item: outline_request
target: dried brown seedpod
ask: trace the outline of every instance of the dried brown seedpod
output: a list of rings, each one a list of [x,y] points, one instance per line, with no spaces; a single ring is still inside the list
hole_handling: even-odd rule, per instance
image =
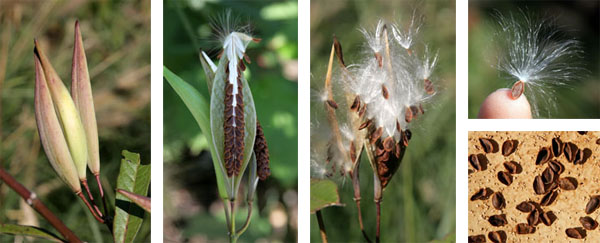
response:
[[[486,242],[486,240],[485,235],[481,234],[480,235],[476,235],[468,236],[468,243],[482,243]]]
[[[471,196],[471,201],[478,200],[486,200],[494,193],[492,189],[488,188],[480,188],[476,193]]]
[[[524,223],[520,223],[516,225],[516,232],[519,234],[531,234],[535,233],[536,229],[535,227],[528,225],[530,224]]]
[[[576,239],[582,239],[586,237],[587,235],[585,229],[584,229],[581,227],[577,227],[575,228],[569,228],[565,231],[568,237]]]
[[[506,225],[508,223],[506,219],[506,215],[505,214],[501,214],[499,215],[493,215],[489,217],[488,222],[493,226],[498,227]]]
[[[492,243],[502,243],[506,242],[507,236],[507,235],[504,230],[501,230],[497,231],[492,231],[488,233],[488,237]]]
[[[522,172],[522,167],[518,162],[512,161],[508,161],[503,163],[504,166],[507,171],[508,172],[512,174],[518,174]]]
[[[587,230],[593,230],[597,228],[598,226],[598,222],[590,217],[588,216],[584,216],[586,217],[580,217],[579,220],[583,227]]]
[[[576,179],[572,177],[562,177],[564,178],[559,178],[558,183],[558,185],[561,189],[566,190],[574,190],[576,189],[578,184]]]
[[[509,139],[504,142],[502,146],[502,152],[503,156],[508,156],[516,151],[518,145],[518,141],[516,140],[511,140]]]
[[[535,161],[536,165],[544,164],[545,163],[550,159],[551,159],[551,152],[548,147],[542,147],[539,151]]]
[[[512,184],[513,179],[511,174],[505,171],[499,171],[497,175],[500,182],[508,186],[508,185]]]
[[[506,205],[504,197],[502,193],[500,192],[495,192],[492,197],[492,205],[498,210],[504,209]]]

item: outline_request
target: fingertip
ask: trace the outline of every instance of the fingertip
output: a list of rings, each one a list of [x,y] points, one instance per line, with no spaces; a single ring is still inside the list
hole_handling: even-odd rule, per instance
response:
[[[488,96],[486,98],[482,104],[479,111],[478,118],[487,119],[532,119],[531,107],[525,95],[521,95],[518,99],[512,99],[511,89],[502,88],[495,91]]]

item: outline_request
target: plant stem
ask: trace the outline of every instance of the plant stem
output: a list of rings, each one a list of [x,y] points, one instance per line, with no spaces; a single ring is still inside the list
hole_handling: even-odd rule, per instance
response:
[[[354,200],[356,203],[358,215],[358,218],[361,231],[366,241],[370,243],[371,241],[368,237],[366,232],[364,229],[360,204],[361,198],[360,190],[359,175],[359,163],[357,162],[354,167],[352,171],[350,173],[352,180],[354,192]]]
[[[97,221],[101,223],[104,223],[104,221],[96,212],[96,211],[91,205],[85,197],[82,192],[78,192],[77,195],[80,199],[81,198],[86,205],[89,210]]]
[[[376,243],[379,243],[380,241],[380,206],[381,200],[377,200],[375,201],[376,207],[376,239]]]
[[[37,198],[36,194],[30,191],[17,181],[2,168],[0,168],[0,179],[5,182],[8,186],[16,192],[33,208],[41,215],[69,242],[82,242],[59,218],[55,215]]]
[[[321,212],[321,210],[317,210],[316,213],[317,218],[319,226],[321,237],[323,243],[327,243],[327,237],[325,228]]]
[[[230,206],[231,212],[230,216],[231,216],[229,232],[230,236],[230,242],[233,243],[237,242],[237,239],[238,237],[235,230],[235,200],[231,199],[230,200]]]
[[[252,212],[253,203],[254,202],[250,201],[248,203],[248,211],[246,220],[244,224],[241,229],[236,232],[236,234],[238,237],[246,231],[249,226],[251,220]]]

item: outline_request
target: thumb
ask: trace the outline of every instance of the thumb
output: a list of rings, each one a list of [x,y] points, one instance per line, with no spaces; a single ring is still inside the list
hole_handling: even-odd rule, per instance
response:
[[[518,98],[513,100],[511,94],[511,90],[506,88],[499,89],[490,94],[484,101],[481,106],[479,111],[478,118],[489,119],[531,119],[532,117],[530,104],[524,94]]]

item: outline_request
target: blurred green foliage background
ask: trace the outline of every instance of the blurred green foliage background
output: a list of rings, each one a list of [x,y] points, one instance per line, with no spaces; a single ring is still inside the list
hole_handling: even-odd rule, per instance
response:
[[[426,106],[424,115],[411,123],[412,139],[399,169],[383,193],[381,228],[381,241],[386,242],[422,242],[434,240],[454,240],[455,224],[455,53],[455,8],[454,1],[429,1],[423,2],[403,1],[365,0],[343,1],[312,0],[311,5],[311,68],[313,83],[311,89],[319,90],[323,83],[334,33],[342,44],[346,64],[358,63],[366,44],[358,28],[363,27],[373,29],[379,18],[404,24],[409,20],[414,8],[425,16],[425,23],[417,47],[425,43],[433,50],[439,50],[439,62],[431,78],[439,92],[432,103]],[[322,212],[329,241],[334,242],[355,242],[364,240],[358,224],[356,205],[353,200],[353,191],[350,177],[346,178],[339,182],[341,202],[347,206],[325,208]],[[365,229],[371,239],[374,240],[376,225],[373,192],[372,170],[365,155],[363,155],[361,167],[361,205]],[[311,241],[320,242],[318,223],[315,216],[311,214]]]
[[[518,16],[519,9],[542,18],[556,18],[556,22],[567,35],[580,41],[584,52],[582,61],[583,67],[589,71],[581,73],[581,78],[571,81],[569,86],[555,88],[556,94],[556,111],[551,107],[541,107],[540,118],[600,118],[600,40],[600,2],[584,0],[571,1],[469,1],[469,51],[468,55],[469,65],[468,118],[476,118],[481,104],[488,95],[499,88],[510,88],[512,83],[496,69],[492,66],[497,64],[498,55],[492,41],[493,35],[499,27],[493,15],[496,10],[505,15],[512,13]]]
[[[297,76],[297,1],[211,1],[189,0],[164,0],[163,46],[164,65],[176,74],[198,89],[207,100],[209,95],[204,74],[198,56],[201,48],[216,62],[220,47],[209,24],[213,18],[231,8],[233,16],[239,16],[242,24],[249,23],[254,36],[262,39],[261,43],[250,43],[246,53],[252,61],[245,73],[253,94],[258,119],[263,127],[270,153],[272,175],[265,181],[259,182],[253,218],[249,228],[241,237],[240,241],[296,241],[297,223]],[[164,114],[164,241],[169,242],[189,242],[224,241],[228,239],[222,201],[218,195],[215,175],[206,137],[201,132],[196,122],[182,101],[166,81],[164,81]],[[240,199],[236,225],[242,225],[246,216],[246,203]],[[241,192],[247,191],[242,187]]]
[[[121,151],[125,149],[139,153],[144,163],[150,163],[150,1],[139,0],[123,1],[112,0],[102,1],[63,1],[59,0],[45,1],[24,1],[2,0],[0,5],[0,159],[2,167],[24,185],[36,193],[38,197],[84,241],[95,242],[112,242],[112,237],[106,226],[97,223],[83,204],[56,175],[47,160],[40,143],[34,116],[34,82],[33,39],[37,38],[51,62],[65,84],[70,87],[74,28],[75,21],[79,18],[90,74],[98,124],[102,180],[109,202],[114,201],[114,189],[120,165]],[[49,224],[32,209],[12,190],[0,182],[0,223],[34,225],[56,232]],[[150,215],[145,213],[146,220],[137,237],[141,241],[150,241]],[[0,242],[20,242],[23,238],[0,234]],[[92,191],[98,193],[95,183],[91,183]]]

